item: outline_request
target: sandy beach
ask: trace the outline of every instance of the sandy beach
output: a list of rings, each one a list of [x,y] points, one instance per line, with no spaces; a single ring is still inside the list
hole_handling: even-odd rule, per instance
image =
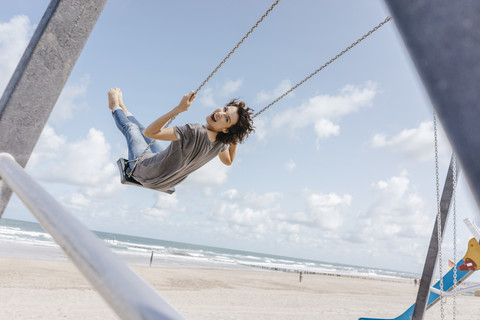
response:
[[[410,280],[396,279],[374,279],[337,276],[304,274],[300,283],[298,274],[272,271],[193,268],[174,268],[139,266],[131,266],[135,271],[188,319],[208,320],[217,319],[355,319],[361,317],[374,317],[389,318],[396,317],[414,302],[418,288]],[[69,261],[11,258],[1,257],[0,262],[0,319],[119,319],[116,315]],[[457,319],[479,320],[480,308],[480,297],[469,295],[459,295],[457,299]],[[440,309],[438,304],[426,312],[426,319],[440,319]],[[446,317],[452,317],[452,299],[448,298],[446,306]]]

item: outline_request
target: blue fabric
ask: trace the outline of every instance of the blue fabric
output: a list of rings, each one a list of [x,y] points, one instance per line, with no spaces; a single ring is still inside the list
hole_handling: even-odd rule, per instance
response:
[[[118,109],[113,112],[113,117],[118,128],[126,138],[128,150],[128,160],[132,160],[135,159],[142,154],[149,144],[151,143],[152,139],[148,138],[143,135],[143,130],[146,128],[132,115],[126,116],[123,110]],[[145,152],[145,154],[157,153],[163,151],[164,148],[159,141],[155,141],[150,148],[150,149]],[[130,168],[133,169],[135,161],[129,163]]]

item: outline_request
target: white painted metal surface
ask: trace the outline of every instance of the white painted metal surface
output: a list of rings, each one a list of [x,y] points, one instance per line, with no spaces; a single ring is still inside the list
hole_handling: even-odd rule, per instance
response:
[[[49,232],[56,241],[98,292],[99,292],[121,319],[130,320],[147,320],[160,319],[164,320],[185,319],[182,315],[164,300],[146,283],[105,246],[105,244],[64,208],[34,180],[29,176],[9,153],[0,153],[0,175],[1,181],[11,188],[35,216],[45,231]]]

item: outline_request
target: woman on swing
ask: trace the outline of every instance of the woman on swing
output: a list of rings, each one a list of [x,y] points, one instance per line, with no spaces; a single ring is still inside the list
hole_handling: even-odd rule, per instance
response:
[[[237,143],[242,143],[253,129],[252,110],[246,106],[244,102],[235,99],[229,102],[226,106],[218,108],[206,117],[206,124],[187,124],[182,126],[163,128],[168,121],[177,115],[188,110],[195,98],[193,91],[183,96],[180,102],[176,107],[153,122],[146,128],[136,120],[124,105],[121,90],[117,88],[113,88],[108,91],[108,104],[117,126],[127,140],[129,166],[127,170],[128,175],[133,170],[132,177],[144,187],[167,192],[186,179],[189,174],[203,166],[218,155],[224,165],[231,165],[235,159]],[[135,166],[135,161],[144,151],[152,140],[156,140],[171,141],[166,149],[157,141],[152,144]]]

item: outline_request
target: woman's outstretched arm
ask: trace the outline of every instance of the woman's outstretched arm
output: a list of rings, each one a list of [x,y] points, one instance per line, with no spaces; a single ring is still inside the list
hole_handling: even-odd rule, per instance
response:
[[[163,128],[166,123],[172,118],[181,113],[187,111],[195,98],[195,94],[192,90],[191,92],[183,96],[180,102],[177,106],[167,113],[163,115],[150,124],[144,131],[143,133],[146,137],[157,140],[172,141],[178,140],[173,128]]]

